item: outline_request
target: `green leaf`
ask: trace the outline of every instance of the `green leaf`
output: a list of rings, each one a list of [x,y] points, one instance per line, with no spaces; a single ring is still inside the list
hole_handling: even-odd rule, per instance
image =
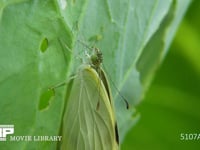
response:
[[[14,1],[7,3],[7,1],[1,1],[1,9],[0,32],[0,100],[1,98],[0,105],[1,114],[0,116],[1,124],[15,124],[15,136],[25,135],[29,136],[34,135],[58,135],[60,126],[62,112],[64,101],[65,91],[62,89],[57,90],[55,97],[48,106],[48,109],[41,110],[40,108],[41,104],[40,97],[46,89],[59,82],[65,80],[67,74],[69,70],[69,68],[71,53],[63,48],[58,39],[62,39],[70,48],[72,45],[72,37],[70,29],[68,28],[59,14],[57,2],[49,1]],[[0,147],[4,147],[4,149],[55,149],[56,146],[56,142],[12,142],[1,142]],[[48,39],[48,44],[45,51],[41,52],[40,46],[44,39]]]
[[[171,48],[163,64],[156,74],[154,81],[150,87],[149,91],[148,91],[143,103],[138,108],[142,116],[140,121],[134,129],[130,132],[128,134],[122,147],[122,149],[128,150],[132,150],[133,147],[138,150],[150,149],[150,148],[162,150],[169,150],[167,149],[175,150],[179,149],[183,150],[194,149],[198,149],[200,145],[199,139],[191,139],[195,133],[199,135],[200,113],[199,109],[200,103],[200,97],[199,88],[200,90],[199,53],[200,46],[198,43],[200,38],[198,32],[200,31],[199,27],[200,23],[199,16],[195,14],[199,11],[200,5],[200,1],[193,1],[177,33]],[[181,140],[181,134],[183,134],[186,140]],[[185,7],[182,3],[179,7],[184,8]],[[191,136],[188,140],[186,134]]]
[[[143,54],[149,51],[148,46],[157,49],[151,56],[164,55],[173,37],[160,34],[156,39],[162,39],[164,45],[159,47],[160,40],[155,44],[151,42],[157,33],[162,30],[164,32],[173,25],[173,34],[177,27],[182,15],[185,11],[185,7],[177,7],[183,3],[187,6],[189,0],[175,2],[171,0],[162,1],[154,0],[128,0],[122,1],[118,0],[100,1],[94,1],[84,0],[80,1],[50,0],[37,1],[29,0],[20,0],[4,1],[0,0],[0,5],[0,100],[0,110],[4,113],[0,116],[1,124],[15,124],[15,135],[58,135],[64,107],[66,88],[64,87],[55,90],[55,97],[47,96],[42,96],[49,87],[58,83],[69,79],[68,76],[76,70],[76,63],[78,62],[72,54],[73,49],[77,54],[85,50],[76,41],[82,36],[86,42],[91,41],[97,41],[96,45],[103,53],[105,70],[122,95],[127,98],[131,106],[131,110],[126,110],[125,105],[111,83],[117,115],[117,120],[119,124],[121,142],[127,132],[139,118],[135,113],[134,106],[139,103],[146,89],[145,85],[150,79],[142,83],[142,77],[152,74],[152,72],[142,74],[147,70],[152,70],[152,66],[157,67],[154,63],[159,63],[161,60],[157,57],[151,58],[153,64],[145,68],[137,69],[137,64]],[[28,149],[56,149],[56,142],[12,142],[12,144],[4,143],[0,143],[5,149]],[[181,15],[175,15],[170,21],[163,25],[166,17],[177,12],[178,8]],[[78,34],[75,34],[74,30],[78,30]],[[178,22],[174,26],[173,22]]]
[[[166,150],[170,149],[173,150],[181,149],[183,150],[194,149],[198,149],[200,145],[199,140],[181,140],[181,133],[186,134],[199,134],[200,114],[199,108],[200,104],[200,93],[199,95],[200,84],[199,75],[195,67],[191,62],[189,57],[184,57],[184,51],[180,51],[177,46],[174,42],[173,47],[167,56],[165,61],[161,68],[158,72],[152,85],[147,93],[146,97],[143,103],[138,108],[142,116],[140,121],[133,130],[129,132],[121,149],[132,150],[132,147],[136,147],[134,148],[140,150],[148,149],[152,147],[155,149]],[[185,31],[181,33],[185,36]]]

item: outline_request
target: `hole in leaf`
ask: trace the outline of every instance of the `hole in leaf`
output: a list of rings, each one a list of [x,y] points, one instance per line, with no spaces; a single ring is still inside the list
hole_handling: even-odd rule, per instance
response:
[[[55,95],[55,91],[53,89],[49,89],[47,90],[41,94],[39,102],[38,108],[40,111],[45,109],[49,106],[51,98]]]
[[[45,52],[47,50],[48,46],[48,39],[46,38],[44,38],[41,43],[40,48],[41,52]]]

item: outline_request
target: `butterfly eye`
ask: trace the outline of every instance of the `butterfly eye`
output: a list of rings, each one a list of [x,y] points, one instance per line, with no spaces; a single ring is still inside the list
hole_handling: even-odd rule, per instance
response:
[[[95,48],[91,48],[95,51],[94,52],[90,58],[91,63],[92,67],[96,69],[97,70],[99,70],[101,63],[102,65],[103,57],[102,52],[97,48],[93,47]]]

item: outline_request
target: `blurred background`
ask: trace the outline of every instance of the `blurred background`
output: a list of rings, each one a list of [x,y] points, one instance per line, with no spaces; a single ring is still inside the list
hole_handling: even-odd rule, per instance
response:
[[[185,134],[196,133],[200,135],[200,19],[199,15],[200,9],[200,0],[194,0],[191,4],[176,34],[175,38],[167,55],[164,61],[157,72],[151,86],[141,104],[137,107],[137,111],[140,113],[141,117],[139,121],[126,137],[122,147],[123,150],[173,150],[195,150],[200,149],[200,136],[198,140],[181,140],[181,133]]]

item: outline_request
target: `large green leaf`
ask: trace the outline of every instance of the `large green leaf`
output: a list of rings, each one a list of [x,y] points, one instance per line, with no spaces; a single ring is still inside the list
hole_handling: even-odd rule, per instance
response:
[[[186,140],[186,134],[199,134],[200,116],[199,105],[200,107],[200,93],[199,95],[200,84],[199,75],[195,68],[191,62],[189,57],[184,57],[183,52],[176,48],[171,50],[166,60],[156,76],[155,80],[147,93],[146,97],[143,103],[138,108],[141,114],[141,119],[135,127],[128,135],[125,139],[122,148],[126,150],[132,150],[132,146],[133,147],[138,150],[150,149],[161,150],[169,150],[167,149],[175,150],[179,149],[186,150],[190,149],[194,150],[200,148],[200,139],[196,140]],[[184,134],[185,140],[181,140],[181,134]]]
[[[57,10],[58,7],[56,2],[44,1],[22,1],[17,3],[14,1],[7,4],[6,1],[1,1],[0,39],[0,108],[1,112],[0,119],[0,124],[15,124],[15,135],[57,135],[59,131],[64,100],[65,91],[61,90],[56,91],[55,98],[52,98],[45,110],[40,110],[39,103],[41,106],[40,95],[51,86],[65,79],[66,74],[69,69],[70,57],[70,52],[66,56],[67,51],[64,51],[58,39],[63,39],[70,47],[72,43],[71,33],[60,16]],[[8,143],[2,142],[0,147],[6,150],[11,149],[55,149],[56,145],[56,142],[42,142],[38,143],[34,142],[27,142],[10,142]],[[45,52],[41,51],[41,46],[46,39],[48,39],[48,46]]]
[[[200,57],[199,51],[200,47],[199,43],[200,39],[199,28],[200,23],[199,16],[195,14],[199,11],[200,5],[200,1],[195,1],[194,0],[189,10],[178,31],[174,41],[172,47],[163,64],[156,74],[155,79],[148,92],[142,104],[138,108],[141,115],[141,120],[129,134],[126,138],[122,148],[128,150],[132,150],[134,148],[138,150],[150,149],[161,150],[175,150],[179,149],[184,150],[193,149],[191,150],[199,149],[200,145],[199,138],[200,113],[199,109],[200,103],[200,95],[199,91],[200,87],[200,77],[199,70],[200,66],[199,55]],[[194,134],[199,134],[197,139],[193,139],[190,137],[194,137]],[[185,139],[181,141],[181,134],[184,135]]]
[[[137,120],[132,117],[135,112],[134,105],[138,103],[146,88],[145,84],[151,79],[149,79],[143,82],[141,76],[150,76],[154,71],[160,61],[160,55],[164,55],[165,51],[169,45],[173,37],[168,34],[173,35],[184,12],[186,7],[180,8],[181,4],[188,5],[189,0],[181,1],[165,0],[167,1],[151,0],[132,0],[118,1],[110,0],[106,1],[90,0],[75,1],[55,0],[45,0],[41,1],[33,0],[16,0],[8,1],[0,0],[0,108],[1,112],[0,119],[0,124],[15,124],[15,135],[58,135],[65,101],[66,87],[56,89],[55,96],[50,92],[45,93],[49,87],[63,81],[68,80],[69,74],[76,70],[77,65],[73,65],[78,61],[72,53],[72,49],[77,53],[84,50],[77,41],[81,35],[88,44],[89,39],[96,37],[101,37],[96,44],[103,52],[105,69],[110,78],[123,96],[127,98],[131,106],[131,110],[126,110],[125,106],[113,85],[112,89],[116,105],[117,119],[119,125],[121,141],[127,132]],[[24,142],[0,143],[5,149],[40,149],[55,149],[57,142]],[[151,65],[137,69],[137,63],[149,63],[142,56],[149,51],[148,46],[152,48],[153,57],[150,56]],[[170,27],[174,29],[170,32],[166,32]],[[155,34],[159,40],[155,43]],[[175,14],[180,11],[180,15]],[[74,32],[78,32],[77,36]],[[159,45],[162,41],[162,46]],[[159,32],[163,34],[156,34]]]

